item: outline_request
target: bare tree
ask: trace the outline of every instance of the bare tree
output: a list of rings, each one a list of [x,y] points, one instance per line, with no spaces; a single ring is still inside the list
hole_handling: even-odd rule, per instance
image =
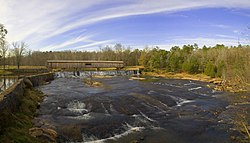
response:
[[[5,35],[7,34],[7,30],[4,26],[4,25],[0,23],[0,42],[5,39]]]
[[[3,58],[4,66],[4,70],[5,68],[5,62],[6,54],[8,49],[8,45],[6,43],[8,42],[5,41],[5,37],[7,33],[7,29],[5,28],[3,24],[0,24],[0,58]]]
[[[14,47],[13,52],[15,56],[16,62],[18,69],[19,69],[21,62],[22,57],[24,54],[25,49],[28,47],[24,42],[19,42],[21,43],[15,42],[13,44],[12,42],[13,49]]]
[[[3,60],[3,67],[5,71],[6,61],[7,54],[9,47],[9,46],[5,41],[1,43],[0,44],[0,54]]]

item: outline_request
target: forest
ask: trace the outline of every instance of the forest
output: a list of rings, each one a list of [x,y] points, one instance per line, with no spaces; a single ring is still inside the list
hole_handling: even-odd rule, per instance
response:
[[[10,49],[6,57],[1,59],[1,65],[5,65],[8,66],[12,65],[33,66],[45,66],[47,60],[109,60],[124,61],[125,66],[136,66],[140,65],[145,67],[145,71],[154,71],[172,72],[176,73],[185,72],[191,74],[195,74],[202,73],[209,76],[214,77],[218,77],[222,78],[224,82],[229,81],[237,83],[243,83],[247,85],[250,83],[250,73],[248,72],[250,69],[250,46],[240,46],[229,47],[222,45],[215,45],[214,47],[210,47],[204,46],[199,48],[197,44],[191,45],[184,45],[183,47],[173,46],[169,51],[162,49],[159,47],[146,47],[143,49],[137,49],[131,50],[132,48],[117,44],[113,46],[106,46],[97,51],[48,51],[44,52],[38,51],[32,51],[27,49],[23,49],[20,47],[24,47],[24,42],[22,46],[17,43],[13,43],[16,48]],[[21,50],[23,52],[20,54]],[[3,53],[3,50],[0,52]]]
[[[47,60],[97,60],[124,61],[125,66],[145,66],[145,71],[158,72],[164,72],[181,73],[183,72],[191,74],[197,74],[201,73],[213,77],[218,77],[223,79],[224,84],[237,85],[241,84],[245,87],[249,87],[250,79],[250,57],[250,45],[227,46],[220,44],[213,46],[206,46],[200,47],[196,44],[190,45],[183,45],[182,47],[176,46],[170,48],[170,50],[166,50],[159,47],[149,47],[147,46],[143,49],[134,49],[133,47],[125,46],[121,44],[116,44],[113,46],[100,47],[98,51],[52,51],[31,51],[32,47],[28,47],[26,43],[20,42],[8,43],[5,39],[7,31],[2,24],[1,29],[0,64],[4,68],[8,68],[8,66],[16,65],[19,69],[19,66],[45,66]]]

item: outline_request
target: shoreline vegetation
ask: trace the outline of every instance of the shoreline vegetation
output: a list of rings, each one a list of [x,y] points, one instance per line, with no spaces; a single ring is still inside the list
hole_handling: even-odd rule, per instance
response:
[[[8,69],[5,71],[15,73],[14,68],[22,69],[24,71],[36,66],[41,71],[47,68],[45,66],[47,60],[92,60],[101,61],[99,60],[108,61],[124,61],[125,70],[128,68],[140,66],[144,67],[144,72],[155,72],[158,74],[167,74],[168,77],[177,78],[188,76],[185,78],[190,78],[190,74],[195,79],[197,78],[203,80],[203,76],[197,77],[195,76],[202,74],[215,78],[215,81],[210,81],[218,84],[216,88],[223,91],[238,92],[249,91],[250,87],[250,45],[226,46],[222,44],[217,44],[214,46],[199,46],[195,43],[181,46],[174,46],[167,50],[157,46],[153,47],[144,46],[146,47],[143,49],[133,49],[129,46],[125,46],[121,44],[109,45],[102,47],[98,50],[94,51],[75,51],[71,50],[65,51],[34,51],[28,50],[23,42],[12,45],[18,50],[29,51],[26,55],[24,51],[19,55],[12,54],[8,57],[3,55],[4,60],[0,61],[1,68],[0,70],[0,74],[2,73],[1,69]],[[8,46],[7,40],[4,46]],[[12,52],[9,48],[7,52]],[[88,70],[97,70],[95,69],[85,69]],[[110,70],[105,68],[101,70]]]
[[[231,85],[228,83],[231,83],[229,80],[226,85],[222,78],[216,77],[211,77],[204,74],[197,74],[181,73],[177,73],[160,71],[158,70],[159,71],[149,72],[142,72],[142,74],[146,76],[159,77],[174,79],[175,79],[194,80],[199,81],[210,83],[214,84],[213,85],[209,84],[207,84],[208,87],[214,89],[214,90],[223,91],[234,93],[244,92],[248,92],[249,86],[250,85],[245,85],[240,83],[236,84],[235,83]]]
[[[39,104],[42,100],[44,96],[42,92],[35,89],[31,89],[25,88],[24,92],[24,96],[23,96],[19,99],[20,101],[20,105],[18,111],[14,113],[11,113],[7,111],[2,112],[1,115],[1,124],[5,124],[4,129],[1,129],[0,138],[0,142],[7,143],[13,143],[11,142],[20,143],[46,143],[46,141],[34,137],[34,136],[30,135],[29,131],[33,126],[32,120],[33,120],[36,115],[36,111]]]
[[[225,91],[234,93],[243,92],[248,92],[250,88],[250,84],[248,83],[242,83],[241,80],[236,80],[232,81],[230,80],[226,80],[220,77],[215,77],[209,76],[204,73],[197,73],[177,72],[169,72],[165,70],[157,69],[151,69],[145,68],[142,66],[128,66],[121,69],[124,70],[135,70],[144,69],[141,74],[147,76],[159,77],[177,79],[196,80],[214,84],[215,85],[208,84],[208,87],[212,88],[219,91]],[[33,70],[39,70],[39,69],[46,70],[46,66],[20,66],[20,70],[23,70],[20,74],[38,74],[36,73]],[[16,74],[10,71],[1,69],[0,72],[0,77],[6,76],[5,77],[16,75]],[[103,71],[116,70],[115,68],[104,68],[100,70]],[[18,69],[13,66],[11,66],[10,70],[18,70]],[[94,71],[97,69],[84,69],[87,70]],[[97,76],[96,78],[101,78]],[[31,73],[29,70],[32,70]],[[57,71],[61,71],[59,70],[54,70]],[[28,70],[28,71],[29,72],[25,71],[26,70]]]
[[[39,51],[30,51],[29,55],[22,54],[21,58],[22,60],[18,62],[15,60],[15,56],[7,57],[1,68],[11,69],[6,71],[10,72],[14,71],[13,68],[28,69],[35,67],[42,69],[46,68],[45,65],[47,60],[93,60],[120,61],[124,61],[125,70],[140,66],[144,68],[145,73],[156,72],[156,76],[166,74],[162,77],[179,78],[191,78],[197,80],[202,80],[216,84],[215,88],[218,90],[234,92],[242,92],[250,90],[250,45],[227,46],[220,44],[213,46],[204,46],[200,47],[196,44],[179,46],[174,46],[169,50],[162,49],[159,47],[146,47],[143,49],[131,49],[128,45],[127,47],[121,44],[116,44],[113,46],[109,46],[101,47],[100,50],[94,51],[47,51],[43,52]],[[207,77],[202,75],[210,76],[215,81],[207,81]],[[95,69],[83,69],[86,70],[97,70]],[[111,70],[108,68],[104,69],[103,70]],[[0,70],[0,76],[3,71]]]

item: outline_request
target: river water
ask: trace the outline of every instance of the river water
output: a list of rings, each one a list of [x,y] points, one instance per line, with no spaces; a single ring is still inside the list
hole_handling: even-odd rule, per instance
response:
[[[83,83],[84,77],[75,78],[59,74],[56,76],[64,78],[57,78],[49,84],[38,88],[47,95],[41,105],[39,111],[38,116],[35,120],[35,126],[48,128],[52,128],[58,132],[59,136],[58,142],[132,142],[155,143],[217,143],[234,142],[229,138],[230,127],[221,121],[220,115],[226,108],[228,103],[220,98],[224,93],[207,88],[206,83],[188,80],[164,79],[151,78],[150,80],[144,81],[132,80],[125,76],[117,76],[106,78],[92,79],[100,82],[104,85],[100,87],[91,87]]]
[[[15,77],[0,77],[0,94],[2,92],[14,84],[18,79]]]

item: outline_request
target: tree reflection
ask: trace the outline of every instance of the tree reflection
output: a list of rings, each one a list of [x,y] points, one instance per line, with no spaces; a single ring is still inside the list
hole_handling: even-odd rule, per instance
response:
[[[0,77],[0,92],[4,91],[5,90],[11,86],[15,83],[17,79],[12,77],[7,77],[3,76],[5,77]]]

